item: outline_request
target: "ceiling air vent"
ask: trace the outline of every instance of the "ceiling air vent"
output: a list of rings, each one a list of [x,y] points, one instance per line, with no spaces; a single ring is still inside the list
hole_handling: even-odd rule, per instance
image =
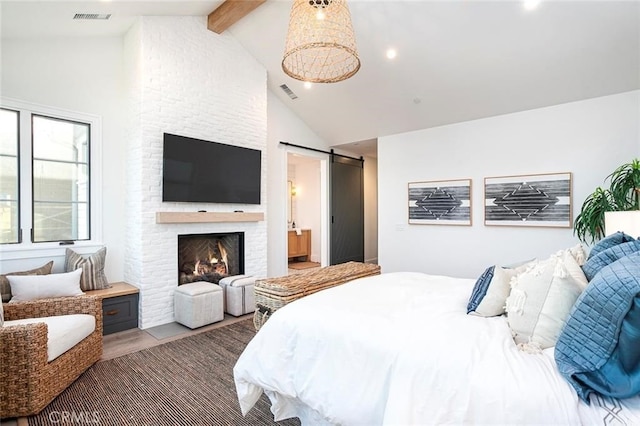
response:
[[[298,97],[286,84],[282,84],[281,86],[280,84],[280,88],[293,100],[297,99]]]
[[[94,14],[80,13],[76,13],[73,18],[75,20],[106,20],[110,19],[111,15],[112,14]]]

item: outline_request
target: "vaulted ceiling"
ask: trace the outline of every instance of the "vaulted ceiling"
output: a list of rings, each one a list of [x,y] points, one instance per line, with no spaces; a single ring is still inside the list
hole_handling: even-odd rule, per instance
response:
[[[543,0],[535,10],[527,11],[522,1],[460,1],[349,0],[362,68],[353,78],[339,83],[313,85],[309,90],[300,82],[285,75],[281,65],[291,3],[283,0],[269,0],[227,29],[267,70],[269,88],[319,135],[332,145],[359,143],[354,152],[374,145],[376,137],[640,89],[640,1],[573,1]],[[2,37],[34,37],[118,35],[126,32],[137,15],[207,15],[221,5],[223,1],[73,1],[9,1],[1,0]],[[108,21],[71,22],[74,13],[112,13]],[[299,97],[293,100],[280,89],[284,83]],[[397,57],[390,61],[385,55],[387,48],[397,49]]]

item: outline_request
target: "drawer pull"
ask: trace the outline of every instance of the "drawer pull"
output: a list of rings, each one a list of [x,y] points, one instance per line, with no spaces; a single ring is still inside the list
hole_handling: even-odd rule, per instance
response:
[[[110,316],[117,315],[119,311],[117,310],[109,310],[111,311],[107,311],[105,314]]]

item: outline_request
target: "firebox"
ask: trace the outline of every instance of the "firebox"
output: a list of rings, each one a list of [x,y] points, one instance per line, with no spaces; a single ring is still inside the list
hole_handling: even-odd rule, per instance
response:
[[[234,233],[193,234],[185,235],[178,235],[178,285],[199,281],[208,281],[216,284],[225,276],[244,274],[244,233],[239,231]]]

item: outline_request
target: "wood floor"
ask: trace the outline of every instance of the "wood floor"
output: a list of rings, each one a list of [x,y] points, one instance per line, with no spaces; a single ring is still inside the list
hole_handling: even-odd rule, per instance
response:
[[[239,317],[236,317],[226,314],[224,320],[219,322],[192,330],[188,330],[181,334],[163,339],[157,339],[146,331],[137,328],[107,335],[103,337],[103,354],[101,360],[107,360],[172,341],[188,336],[204,332],[253,317],[253,312]]]

